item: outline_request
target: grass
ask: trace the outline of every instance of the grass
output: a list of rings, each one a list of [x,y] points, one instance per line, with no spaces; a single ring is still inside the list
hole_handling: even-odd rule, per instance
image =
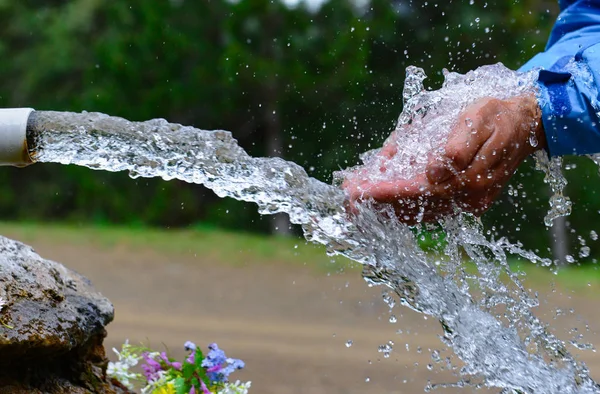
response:
[[[344,258],[327,256],[324,246],[310,244],[299,238],[269,237],[255,234],[227,231],[209,228],[179,229],[161,229],[142,227],[76,225],[55,223],[27,223],[0,222],[0,234],[28,243],[35,244],[36,240],[67,245],[89,245],[106,249],[120,247],[149,250],[172,255],[202,255],[224,263],[235,265],[251,264],[267,264],[284,262],[288,264],[307,265],[321,272],[331,272],[346,269],[360,269],[357,265]]]
[[[593,292],[600,295],[600,267],[596,264],[589,264],[581,266],[571,266],[561,267],[557,270],[552,270],[536,266],[530,263],[518,262],[512,262],[511,269],[516,272],[518,271],[526,273],[525,283],[534,287],[555,285],[560,288],[570,290],[581,292]]]
[[[235,265],[256,264],[275,264],[283,262],[287,264],[305,265],[320,273],[329,273],[344,270],[360,270],[360,266],[340,257],[330,257],[326,255],[324,247],[310,244],[299,238],[266,237],[267,236],[208,228],[180,229],[157,229],[141,227],[76,225],[68,224],[44,223],[0,222],[0,233],[27,243],[35,244],[37,240],[65,245],[89,245],[106,249],[120,247],[149,250],[172,255],[202,255],[223,263]],[[513,271],[525,272],[525,284],[534,288],[546,288],[550,286],[575,291],[600,293],[600,266],[594,265],[561,268],[557,272],[527,263],[514,261],[510,263]]]

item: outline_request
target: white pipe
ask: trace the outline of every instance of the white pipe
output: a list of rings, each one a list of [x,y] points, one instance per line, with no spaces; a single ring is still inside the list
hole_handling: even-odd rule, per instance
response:
[[[9,165],[22,167],[33,163],[28,151],[27,140],[26,136],[27,124],[29,116],[34,110],[30,108],[12,108],[10,109],[0,109],[0,165]]]

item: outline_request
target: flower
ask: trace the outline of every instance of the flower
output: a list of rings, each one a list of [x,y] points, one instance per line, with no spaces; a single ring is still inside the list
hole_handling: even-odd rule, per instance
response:
[[[187,351],[195,351],[197,347],[194,343],[190,341],[186,341],[184,345],[184,350]]]
[[[194,349],[187,358],[186,361],[191,364],[194,364],[195,360],[195,355],[196,351]]]
[[[216,383],[226,383],[230,374],[238,369],[242,369],[245,365],[243,361],[238,359],[227,358],[224,351],[220,349],[216,343],[214,343],[208,346],[209,351],[206,357],[202,362],[202,366],[205,367],[210,381]]]
[[[203,360],[202,365],[204,367],[211,367],[222,364],[226,361],[226,357],[224,351],[220,349],[216,343],[213,343],[208,346],[209,351],[205,359]]]
[[[223,388],[218,391],[217,394],[248,394],[249,389],[251,385],[251,382],[242,383],[238,380],[234,383],[226,383]]]
[[[210,344],[208,354],[205,358],[202,353],[193,343],[188,341],[183,348],[191,352],[183,363],[169,359],[166,352],[155,352],[143,347],[132,347],[126,342],[123,346],[121,352],[113,349],[120,359],[116,362],[110,362],[107,369],[107,374],[120,382],[128,388],[134,390],[133,380],[145,381],[145,385],[141,389],[141,394],[174,394],[178,393],[197,394],[247,394],[251,382],[243,383],[237,380],[234,384],[228,382],[229,375],[236,370],[244,367],[244,361],[226,357],[225,352],[215,343]],[[141,366],[144,375],[130,372],[130,368],[137,365],[140,360],[144,360]]]
[[[130,380],[136,380],[141,378],[141,375],[136,373],[130,372],[129,369],[135,366],[141,358],[133,353],[128,341],[123,344],[121,352],[114,348],[113,351],[118,355],[118,362],[109,362],[107,368],[107,375],[110,377],[115,379],[131,390],[133,390],[133,384]]]
[[[203,381],[200,382],[201,386],[201,387],[203,394],[211,394],[210,392]],[[192,394],[196,394],[194,393],[189,393]],[[195,392],[195,389],[194,390]]]
[[[171,367],[175,369],[176,370],[181,370],[182,366],[182,363],[180,362],[171,362],[168,358],[165,351],[160,354],[160,357],[166,365],[167,367]]]
[[[160,355],[155,352],[153,353],[147,352],[142,353],[142,357],[146,363],[141,365],[141,367],[144,371],[144,375],[148,381],[148,382],[158,380],[160,376],[159,372],[162,371],[162,367],[160,363],[155,359]]]
[[[171,382],[165,371],[159,371],[154,375],[154,379],[148,381],[147,384],[141,391],[142,394],[170,393],[172,392],[175,393],[176,391],[172,381]]]
[[[174,385],[170,382],[164,385],[157,388],[155,388],[149,393],[156,394],[176,394],[176,390]]]
[[[220,373],[224,375],[227,381],[228,376],[236,370],[245,368],[245,364],[242,360],[238,359],[227,358],[226,363],[227,361],[228,365],[221,369]]]

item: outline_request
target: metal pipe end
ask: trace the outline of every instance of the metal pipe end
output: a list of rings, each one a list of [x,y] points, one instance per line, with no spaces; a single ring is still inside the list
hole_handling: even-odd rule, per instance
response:
[[[29,116],[34,110],[31,108],[11,108],[9,109],[0,109],[0,166],[9,166],[24,167],[34,162],[29,154],[26,133]]]

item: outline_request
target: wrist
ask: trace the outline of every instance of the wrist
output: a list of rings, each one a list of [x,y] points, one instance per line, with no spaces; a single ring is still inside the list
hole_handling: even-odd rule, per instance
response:
[[[528,144],[531,148],[532,153],[538,150],[547,148],[546,135],[543,127],[542,116],[542,112],[537,99],[533,93],[528,95],[520,96],[509,100],[513,106],[518,119],[517,122],[517,127],[520,127],[524,133],[528,133]]]

